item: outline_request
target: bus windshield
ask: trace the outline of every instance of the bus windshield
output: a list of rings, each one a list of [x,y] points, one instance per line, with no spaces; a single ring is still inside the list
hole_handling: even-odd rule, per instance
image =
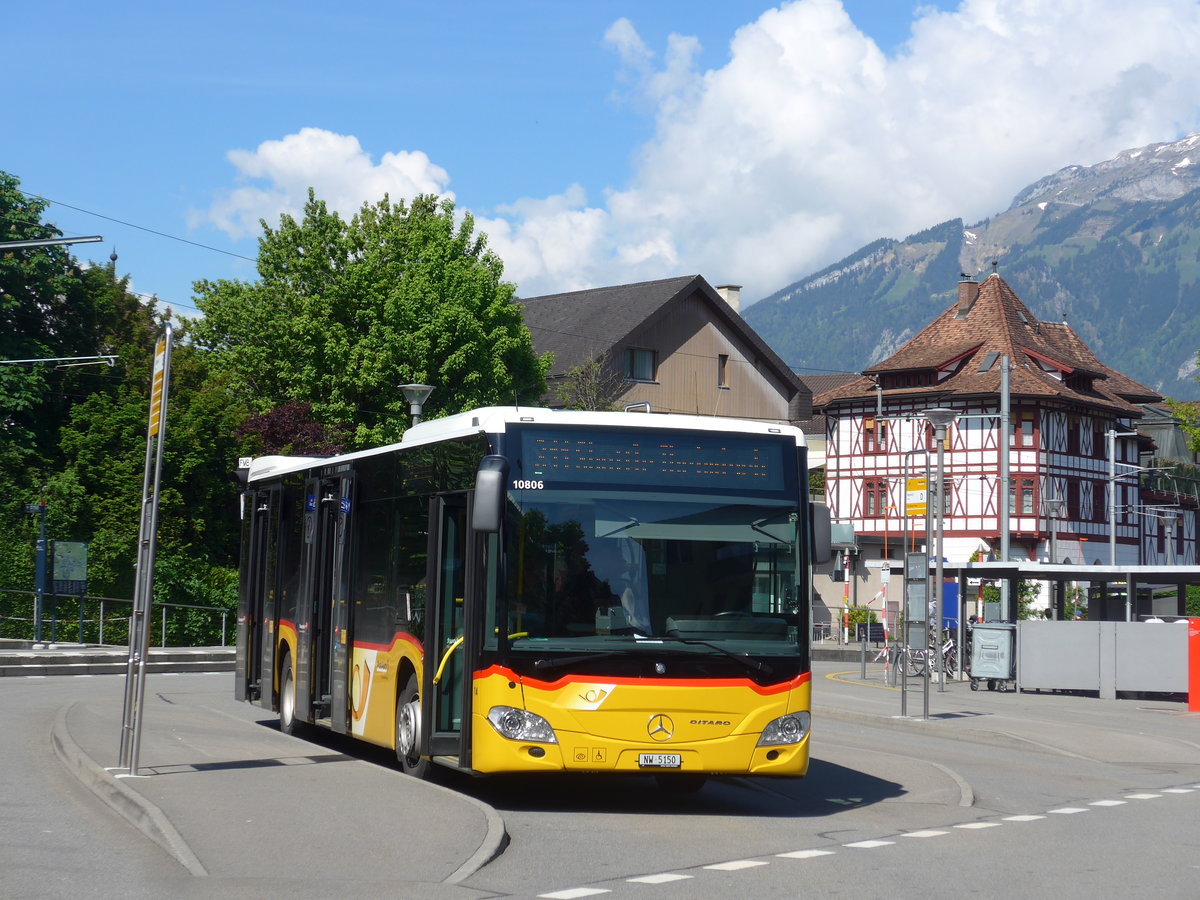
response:
[[[495,638],[506,619],[508,644],[515,653],[633,652],[650,647],[700,655],[795,656],[802,652],[801,603],[797,593],[801,513],[795,495],[795,456],[782,439],[666,435],[624,443],[608,434],[602,448],[585,432],[565,441],[560,432],[524,434],[510,485],[506,523],[504,618],[490,630]]]

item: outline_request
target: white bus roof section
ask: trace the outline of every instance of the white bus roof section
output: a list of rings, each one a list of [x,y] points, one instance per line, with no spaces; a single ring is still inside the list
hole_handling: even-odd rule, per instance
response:
[[[794,426],[750,420],[674,414],[650,414],[638,412],[605,412],[554,410],[542,408],[487,407],[424,422],[407,429],[401,442],[333,457],[300,457],[270,456],[253,459],[247,479],[251,482],[326,465],[334,465],[376,455],[393,449],[419,446],[477,434],[505,433],[510,425],[527,424],[598,426],[755,434],[789,435],[801,447],[805,446],[804,434]]]

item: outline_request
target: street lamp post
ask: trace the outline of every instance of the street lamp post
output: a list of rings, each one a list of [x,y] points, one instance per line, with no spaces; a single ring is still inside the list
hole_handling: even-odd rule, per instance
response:
[[[1057,522],[1065,510],[1066,502],[1065,498],[1044,498],[1042,504],[1046,513],[1049,535],[1048,554],[1050,563],[1055,566],[1058,562],[1057,553]]]
[[[1116,566],[1116,494],[1117,488],[1116,479],[1133,473],[1122,473],[1121,477],[1116,474],[1115,441],[1116,437],[1129,437],[1136,436],[1137,432],[1119,432],[1111,429],[1106,432],[1108,465],[1109,515],[1109,565]],[[1141,470],[1137,466],[1128,466],[1136,470]]]
[[[934,408],[925,411],[925,417],[934,428],[937,454],[937,500],[934,611],[937,657],[939,665],[939,690],[944,690],[944,667],[940,665],[943,657],[943,644],[942,623],[944,590],[943,573],[945,502],[944,447],[948,426],[954,423],[959,415],[956,410],[945,408]]]
[[[399,386],[406,399],[410,404],[410,410],[412,417],[412,425],[417,425],[421,420],[423,406],[433,391],[434,387],[422,384],[408,384]]]
[[[1057,553],[1057,522],[1065,510],[1066,502],[1065,498],[1056,497],[1052,498],[1043,498],[1042,503],[1046,513],[1049,535],[1048,551],[1049,563],[1053,566],[1058,564]],[[1054,582],[1056,586],[1050,588],[1052,594],[1050,607],[1051,613],[1051,618],[1057,618],[1059,604],[1058,599],[1058,582]]]
[[[42,639],[45,595],[47,575],[47,551],[46,524],[47,504],[44,498],[36,504],[26,504],[25,509],[27,513],[39,516],[39,535],[36,545],[35,597],[34,608],[34,643],[40,643]]]

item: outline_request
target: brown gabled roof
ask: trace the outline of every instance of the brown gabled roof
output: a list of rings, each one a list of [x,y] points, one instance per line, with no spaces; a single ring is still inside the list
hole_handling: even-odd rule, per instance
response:
[[[933,384],[905,389],[885,388],[889,397],[906,396],[974,396],[1000,393],[1000,358],[1007,356],[1011,362],[1010,395],[1035,399],[1056,399],[1071,403],[1102,407],[1122,415],[1141,415],[1136,403],[1160,400],[1159,394],[1102,364],[1068,324],[1039,322],[1004,280],[994,273],[978,286],[977,296],[971,290],[889,358],[867,369],[855,381],[814,395],[814,407],[822,409],[836,402],[873,397],[878,379],[892,372],[937,372]]]

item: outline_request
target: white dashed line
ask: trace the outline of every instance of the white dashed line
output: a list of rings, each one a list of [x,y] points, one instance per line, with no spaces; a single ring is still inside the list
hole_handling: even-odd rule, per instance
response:
[[[658,884],[664,884],[693,878],[695,876],[676,873],[661,873],[659,874],[643,876],[626,879],[629,883]]]
[[[1044,819],[1049,815],[1071,815],[1088,812],[1092,808],[1112,808],[1125,805],[1132,800],[1145,800],[1161,798],[1165,794],[1189,794],[1200,790],[1200,783],[1187,787],[1165,788],[1158,793],[1133,793],[1125,795],[1123,799],[1105,799],[1088,802],[1088,807],[1064,807],[1048,810],[1046,814],[1032,814],[1005,816],[1002,822],[1030,822]],[[1000,826],[1000,821],[975,821],[962,823],[940,829],[929,829],[904,832],[897,836],[904,838],[930,838],[951,834],[951,829],[980,830]],[[579,900],[611,893],[611,889],[579,887],[535,895],[541,900]],[[727,872],[741,871],[771,865],[768,861],[757,859],[742,859],[702,866],[707,870]],[[670,872],[626,878],[627,883],[650,884],[667,884],[693,879],[694,875]],[[803,860],[836,855],[836,851],[823,849],[806,849],[774,854],[779,858]],[[872,849],[895,845],[893,840],[869,839],[841,845],[853,849]]]
[[[777,854],[778,857],[796,859],[807,859],[830,855],[835,855],[835,851],[814,849],[810,849]]]

